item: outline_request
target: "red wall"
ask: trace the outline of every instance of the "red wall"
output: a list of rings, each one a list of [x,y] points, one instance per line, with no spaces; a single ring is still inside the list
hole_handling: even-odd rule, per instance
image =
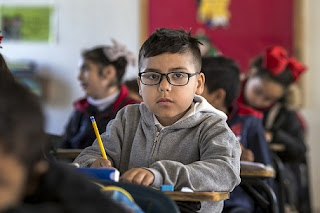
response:
[[[196,19],[197,7],[197,0],[149,0],[149,6],[148,10],[149,20],[148,31],[149,35],[156,29],[161,27],[174,28],[183,28],[187,30],[191,29],[194,34],[199,28],[203,28],[210,37],[215,46],[225,55],[234,59],[239,63],[244,72],[247,68],[250,60],[262,51],[265,47],[276,44],[284,46],[291,55],[293,47],[293,0],[270,0],[266,1],[258,0],[231,0],[229,8],[231,14],[230,23],[227,28],[213,29],[208,28],[205,24],[198,23]]]

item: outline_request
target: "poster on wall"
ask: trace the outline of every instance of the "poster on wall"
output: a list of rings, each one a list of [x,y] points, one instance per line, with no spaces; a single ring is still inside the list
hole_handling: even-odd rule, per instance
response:
[[[0,22],[2,35],[6,41],[12,41],[35,42],[50,42],[53,40],[52,25],[53,6],[44,6],[6,5],[2,5],[0,8]]]
[[[197,0],[198,5],[197,12],[197,19],[199,23],[203,23],[207,25],[207,26],[211,28],[218,27],[227,27],[230,21],[231,13],[229,10],[230,0]]]

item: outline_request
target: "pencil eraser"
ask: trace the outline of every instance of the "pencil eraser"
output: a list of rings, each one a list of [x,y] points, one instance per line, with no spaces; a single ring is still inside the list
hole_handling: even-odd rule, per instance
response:
[[[160,188],[161,191],[174,191],[174,186],[172,185],[161,185]]]
[[[95,120],[94,116],[90,116],[91,123],[92,122],[96,121]]]

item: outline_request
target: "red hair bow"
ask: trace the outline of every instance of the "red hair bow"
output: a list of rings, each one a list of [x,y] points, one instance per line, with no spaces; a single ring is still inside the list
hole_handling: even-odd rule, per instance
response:
[[[287,51],[282,47],[280,46],[274,46],[272,47],[267,49],[264,58],[264,67],[272,72],[272,74],[277,75],[281,74],[285,69],[288,66],[292,75],[294,81],[296,81],[300,76],[306,69],[306,67],[293,57],[288,57]]]

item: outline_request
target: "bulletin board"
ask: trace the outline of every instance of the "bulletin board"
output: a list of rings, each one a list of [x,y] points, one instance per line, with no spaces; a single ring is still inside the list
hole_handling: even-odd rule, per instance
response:
[[[251,60],[258,54],[267,47],[275,44],[284,46],[291,55],[294,49],[294,0],[270,0],[266,1],[246,0],[230,0],[228,9],[230,13],[230,17],[228,25],[224,27],[210,27],[204,23],[200,23],[197,19],[197,12],[199,0],[146,0],[143,5],[146,9],[141,21],[145,24],[142,32],[146,34],[145,38],[152,33],[155,29],[163,27],[172,28],[176,29],[181,28],[187,30],[191,29],[191,33],[195,33],[200,29],[204,30],[215,46],[226,56],[235,59],[239,64],[244,73],[247,69]]]
[[[36,6],[28,5],[0,5],[0,22],[1,30],[4,40],[11,41],[44,42],[50,42],[53,36],[52,29],[52,18],[53,10],[52,6],[46,6],[34,5]]]

